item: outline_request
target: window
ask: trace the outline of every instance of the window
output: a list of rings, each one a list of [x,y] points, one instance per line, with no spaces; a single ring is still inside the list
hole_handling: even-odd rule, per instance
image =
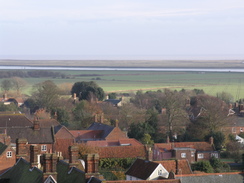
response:
[[[158,170],[158,174],[159,176],[162,175],[162,170]]]
[[[12,151],[7,151],[6,156],[8,157],[6,158],[11,158],[12,156]]]
[[[41,147],[41,151],[47,151],[47,146],[46,145],[42,145]]]
[[[181,158],[186,158],[186,153],[181,153]]]
[[[203,159],[204,158],[204,154],[198,154],[198,159]]]
[[[211,156],[212,157],[218,158],[218,153],[212,153]]]

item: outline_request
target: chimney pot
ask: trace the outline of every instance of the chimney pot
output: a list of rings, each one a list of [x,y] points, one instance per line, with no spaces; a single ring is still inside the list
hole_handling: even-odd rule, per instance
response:
[[[209,142],[212,146],[214,143],[214,138],[211,136],[209,139]]]
[[[34,123],[34,130],[40,130],[40,122],[37,120],[35,120]]]
[[[166,143],[170,143],[170,139],[169,136],[167,136]]]

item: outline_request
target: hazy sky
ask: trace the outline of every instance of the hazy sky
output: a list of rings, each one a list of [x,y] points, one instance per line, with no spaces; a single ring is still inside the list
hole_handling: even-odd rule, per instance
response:
[[[35,0],[0,0],[0,58],[33,57],[52,57],[67,58],[71,57],[76,58],[107,58],[113,56],[124,58],[155,57],[161,58],[169,56],[178,57],[186,57],[190,55],[198,56],[203,55],[210,57],[223,57],[244,58],[244,0],[146,0]]]

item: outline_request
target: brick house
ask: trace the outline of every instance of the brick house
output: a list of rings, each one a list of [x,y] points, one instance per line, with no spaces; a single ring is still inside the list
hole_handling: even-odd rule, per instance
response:
[[[45,153],[40,155],[38,151],[38,146],[29,144],[26,139],[17,139],[16,154],[14,158],[16,163],[9,168],[4,173],[0,174],[0,182],[13,182],[17,183],[28,182],[32,182],[57,183],[55,182],[63,183],[70,182],[74,183],[87,182],[91,182],[93,178],[99,183],[100,183],[103,178],[98,172],[98,168],[99,154],[89,154],[85,156],[84,160],[84,164],[78,159],[79,155],[79,150],[78,146],[69,146],[68,150],[69,154],[69,159],[64,161],[62,155],[59,153]]]
[[[90,125],[87,130],[72,130],[70,131],[75,138],[77,143],[85,143],[90,147],[94,148],[97,153],[99,154],[100,158],[124,158],[128,157],[133,158],[139,158],[137,157],[146,158],[147,156],[147,150],[144,145],[135,139],[128,138],[126,134],[118,127],[118,122],[117,120],[115,126],[112,126],[101,123],[95,122]]]
[[[188,160],[184,159],[185,160],[170,160],[156,161],[154,162],[162,164],[165,169],[169,172],[174,172],[176,176],[177,175],[192,174],[193,174],[192,169],[191,171],[191,167]]]
[[[11,141],[9,136],[6,136],[6,134],[0,134],[1,138],[0,136],[0,174],[4,172],[7,169],[15,164],[16,160],[15,155],[16,155],[15,150],[11,145],[10,141]]]
[[[115,140],[128,138],[125,132],[121,131],[121,130],[118,126],[118,121],[116,121],[116,125],[115,126],[111,126],[103,123],[101,122],[95,122],[90,125],[86,130],[70,130],[71,134],[75,137],[75,141],[78,143],[90,141],[105,140]]]
[[[28,143],[31,145],[37,145],[40,154],[46,153],[50,153],[58,151],[62,153],[65,158],[68,158],[68,147],[74,144],[74,138],[67,128],[61,125],[57,120],[53,119],[41,119],[32,121],[27,118],[21,114],[14,114],[10,115],[0,115],[0,131],[2,134],[4,133],[11,137],[11,143],[16,145],[16,140],[23,138],[27,139]]]
[[[1,99],[0,97],[0,102],[1,102],[5,105],[11,105],[9,104],[13,103],[17,106],[19,107],[24,104],[24,102],[23,98],[19,97],[13,98],[15,97],[7,97],[7,96],[6,92]]]
[[[213,142],[213,137],[212,139],[211,137],[209,142],[177,142],[159,143],[155,143],[154,145],[154,149],[153,156],[154,160],[160,160],[173,158],[180,159],[186,159],[191,163],[202,160],[208,160],[213,156],[217,158],[219,158],[219,153],[214,149]]]
[[[74,183],[87,182],[91,182],[91,179],[94,178],[99,182],[100,175],[98,172],[98,161],[99,157],[95,159],[93,155],[88,155],[85,161],[85,171],[79,169],[78,150],[77,146],[69,146],[69,163],[62,160],[63,159],[59,154],[53,153],[46,153],[40,156],[41,160],[42,161],[38,162],[38,153],[37,146],[33,145],[29,146],[31,148],[28,148],[28,143],[25,144],[18,145],[17,149],[16,164],[0,175],[0,181],[20,183],[24,182],[47,183],[57,183],[55,182],[63,183],[70,182]],[[26,158],[30,153],[30,161],[27,161]],[[19,139],[16,141],[24,141],[27,139]]]

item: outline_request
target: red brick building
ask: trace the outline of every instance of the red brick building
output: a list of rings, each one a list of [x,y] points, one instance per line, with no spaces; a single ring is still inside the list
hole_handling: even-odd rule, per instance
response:
[[[213,137],[212,139],[211,137],[209,142],[178,142],[158,143],[154,144],[154,149],[153,156],[154,160],[160,160],[173,158],[180,159],[186,159],[191,163],[202,160],[208,160],[213,156],[217,158],[219,158],[219,154],[215,149],[213,145]]]

